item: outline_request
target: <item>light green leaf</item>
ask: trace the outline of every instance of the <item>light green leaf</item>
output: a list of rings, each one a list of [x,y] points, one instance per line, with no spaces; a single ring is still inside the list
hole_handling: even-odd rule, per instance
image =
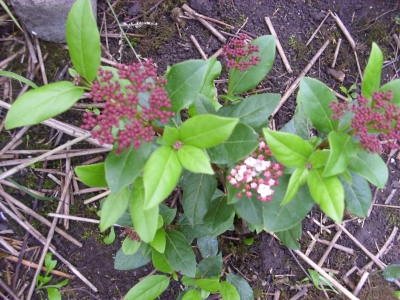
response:
[[[180,176],[182,168],[175,150],[169,146],[162,146],[153,152],[145,165],[143,178],[145,190],[145,194],[144,209],[149,209],[159,205],[172,191],[176,185]]]
[[[383,272],[383,277],[384,275],[385,279],[392,282],[400,278],[400,265],[398,264],[393,264],[386,267]]]
[[[126,237],[122,245],[122,249],[125,255],[131,255],[137,252],[139,249],[142,243],[135,240],[133,240],[128,237]]]
[[[280,162],[286,166],[291,167],[304,167],[313,150],[311,145],[298,136],[291,134],[269,130],[267,129],[263,129],[263,134],[267,144],[276,158]]]
[[[308,173],[308,169],[304,166],[297,169],[292,174],[290,178],[288,188],[285,197],[282,201],[281,205],[285,205],[293,199],[297,193],[300,187],[307,182]]]
[[[389,82],[383,85],[379,90],[380,92],[385,91],[385,92],[392,91],[392,96],[393,98],[392,103],[400,107],[400,79],[396,79],[394,80]]]
[[[247,281],[240,276],[236,275],[232,273],[228,273],[227,275],[226,273],[226,281],[232,284],[239,293],[240,297],[241,300],[253,300],[254,296],[253,291]]]
[[[49,287],[47,289],[46,287],[48,299],[53,300],[62,300],[61,295],[57,288]]]
[[[22,31],[23,31],[23,30],[16,18],[14,16],[5,2],[6,1],[1,0],[0,3],[3,8],[5,11],[11,18],[17,27]]]
[[[165,251],[165,258],[174,269],[177,272],[190,277],[194,277],[196,272],[196,261],[194,253],[183,234],[178,231],[174,230],[168,230],[166,233],[167,241]]]
[[[196,286],[197,286],[203,290],[211,293],[216,292],[219,290],[219,286],[220,286],[219,282],[219,278],[203,278],[196,281]]]
[[[11,107],[6,117],[5,128],[8,130],[17,127],[36,124],[55,116],[67,110],[76,102],[77,102],[84,92],[83,88],[75,86],[72,82],[60,81],[61,82],[52,83],[33,90],[31,90],[25,93],[16,100]]]
[[[188,290],[190,291],[186,292],[182,298],[182,300],[201,300],[204,298],[201,295],[199,291],[195,290]]]
[[[315,202],[319,204],[323,212],[329,216],[333,220],[340,223],[343,217],[345,200],[344,202],[344,190],[342,185],[340,181],[337,176],[327,177],[322,177],[322,169],[310,169],[308,177],[308,184],[311,194],[315,201]]]
[[[26,84],[33,88],[38,88],[38,87],[35,83],[28,79],[20,75],[13,72],[6,71],[2,70],[1,72],[0,70],[0,76],[3,76],[15,79],[21,81],[21,82]],[[1,0],[0,3],[3,3]]]
[[[202,149],[207,148],[213,147],[226,140],[231,134],[233,130],[238,122],[238,119],[221,117],[214,115],[197,115],[184,122],[179,129],[180,135],[180,141],[187,145],[191,145]]]
[[[137,176],[140,175],[148,158],[149,158],[151,151],[151,143],[142,142],[140,148],[136,149],[132,146],[127,149],[124,149],[122,153],[118,154],[115,153],[116,147],[109,153],[105,161],[105,167],[106,179],[112,193],[117,193],[123,188],[128,185],[133,183]]]
[[[350,171],[352,182],[352,184],[350,184],[346,181],[340,178],[342,184],[344,189],[346,208],[352,213],[360,217],[365,218],[371,205],[372,198],[372,194],[368,184],[366,180],[362,177],[356,173]]]
[[[101,232],[105,231],[108,228],[114,224],[120,217],[124,213],[128,206],[130,197],[129,198],[130,193],[129,189],[126,187],[116,194],[112,193],[108,195],[104,202],[102,207],[102,211],[100,221],[100,228]]]
[[[175,271],[174,270],[170,264],[168,262],[165,257],[164,253],[159,253],[158,251],[154,250],[152,252],[152,262],[155,268],[160,271],[166,273],[171,274]]]
[[[323,150],[317,150],[314,152],[312,154],[309,158],[309,162],[314,169],[320,168],[325,166],[330,156],[330,150],[325,149]]]
[[[149,243],[156,251],[160,253],[164,253],[165,249],[166,241],[166,237],[165,232],[163,228],[159,228],[156,232],[154,239]]]
[[[383,56],[381,51],[376,43],[372,43],[372,47],[371,52],[366,68],[365,68],[363,81],[361,89],[362,95],[367,98],[371,98],[373,91],[379,90],[383,63]]]
[[[77,175],[82,182],[87,185],[93,187],[108,187],[108,184],[105,177],[105,172],[104,163],[97,163],[99,164],[95,164],[84,166],[86,165],[76,167],[75,170],[76,175]]]
[[[372,184],[380,188],[384,188],[389,176],[388,169],[385,163],[379,155],[366,152],[364,149],[360,148],[358,151],[356,156],[350,161],[348,168],[366,179]]]
[[[179,132],[177,128],[168,126],[165,126],[164,130],[163,139],[166,145],[174,146],[175,142],[177,142],[179,139]]]
[[[177,152],[179,160],[182,166],[186,169],[194,173],[199,173],[212,175],[214,172],[211,166],[209,158],[204,149],[201,149],[193,146],[187,145],[183,145]]]
[[[145,278],[133,287],[129,291],[124,298],[126,300],[151,300],[155,299],[168,287],[170,280],[167,276],[163,275],[153,275]]]
[[[115,240],[116,236],[114,229],[114,228],[112,225],[110,228],[110,234],[103,239],[104,243],[108,245],[108,244],[112,244]]]
[[[92,8],[89,0],[78,0],[72,7],[66,22],[66,38],[72,62],[78,73],[86,78],[90,83],[94,80],[96,76],[100,62],[101,51],[100,46],[100,37],[96,23],[92,12]]]
[[[220,283],[220,293],[223,299],[224,300],[241,300],[240,296],[238,292],[234,286],[231,283],[224,281]]]

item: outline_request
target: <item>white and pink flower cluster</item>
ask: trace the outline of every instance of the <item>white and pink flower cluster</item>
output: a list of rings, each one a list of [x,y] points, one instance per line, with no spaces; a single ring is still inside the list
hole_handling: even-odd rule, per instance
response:
[[[260,143],[259,148],[248,157],[240,164],[230,171],[230,175],[226,177],[230,183],[237,188],[242,188],[241,192],[237,193],[237,197],[240,198],[244,195],[250,199],[255,191],[258,195],[256,198],[262,201],[271,201],[272,196],[274,193],[273,186],[279,185],[279,181],[277,179],[282,175],[283,165],[269,160],[267,159],[273,155],[265,143],[260,137]]]

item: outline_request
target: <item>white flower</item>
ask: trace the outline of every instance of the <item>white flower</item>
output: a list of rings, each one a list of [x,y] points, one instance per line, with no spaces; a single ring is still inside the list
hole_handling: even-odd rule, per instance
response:
[[[275,180],[271,179],[268,181],[268,183],[270,186],[274,186],[275,184]]]
[[[261,172],[265,170],[270,167],[271,164],[270,161],[266,161],[258,159],[257,159],[254,167],[257,172]]]
[[[262,198],[266,198],[268,196],[272,195],[273,191],[271,189],[269,185],[262,184],[261,183],[258,187],[257,191],[260,195]]]
[[[247,158],[246,158],[244,162],[247,166],[254,167],[257,161],[253,157],[249,157]]]
[[[236,178],[233,178],[233,177],[228,181],[233,185],[237,184],[237,182]]]

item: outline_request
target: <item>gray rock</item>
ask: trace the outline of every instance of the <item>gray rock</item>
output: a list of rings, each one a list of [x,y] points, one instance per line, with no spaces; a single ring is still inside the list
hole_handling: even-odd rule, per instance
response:
[[[63,43],[66,41],[65,34],[66,22],[69,11],[76,0],[10,0],[15,12],[31,34],[36,36],[44,40],[59,43]],[[90,0],[92,7],[93,14],[96,21],[97,13],[97,0]]]

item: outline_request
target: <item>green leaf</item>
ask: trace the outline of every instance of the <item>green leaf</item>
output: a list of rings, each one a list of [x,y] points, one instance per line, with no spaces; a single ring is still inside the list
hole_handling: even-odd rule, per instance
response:
[[[46,272],[46,276],[54,269],[57,263],[57,260],[52,260],[52,253],[48,252],[45,256],[45,265],[47,269]]]
[[[49,300],[62,300],[61,295],[57,288],[49,287],[46,288],[47,292],[47,295]]]
[[[109,194],[105,200],[102,207],[102,211],[100,221],[100,228],[101,232],[105,231],[108,228],[114,224],[119,218],[124,213],[128,206],[130,197],[129,198],[130,192],[127,187],[123,189],[118,193],[114,194],[114,193]]]
[[[384,269],[383,274],[384,278],[387,280],[392,282],[400,278],[400,264],[391,264],[393,265],[389,265]]]
[[[76,175],[77,175],[82,182],[87,185],[93,187],[108,187],[108,184],[106,180],[106,176],[105,172],[104,163],[99,163],[97,164],[93,164],[85,166],[86,165],[76,167],[75,170]]]
[[[247,281],[240,276],[236,275],[232,273],[228,273],[227,275],[226,273],[226,281],[232,284],[239,293],[240,297],[241,300],[253,300],[254,298],[253,291]]]
[[[165,126],[164,130],[163,139],[166,145],[174,146],[175,142],[177,142],[179,139],[179,132],[177,128],[168,126]]]
[[[5,1],[1,0],[0,3],[1,5],[5,11],[11,18],[17,27],[22,31],[23,31],[23,30],[19,23],[10,10]]]
[[[372,47],[371,52],[366,68],[365,68],[363,81],[361,89],[362,95],[367,98],[371,98],[373,91],[379,90],[383,63],[383,56],[381,51],[376,43],[372,43]]]
[[[305,140],[306,140],[310,139],[310,135],[312,126],[312,124],[306,113],[304,109],[304,103],[300,100],[301,96],[302,95],[298,94],[297,99],[297,105],[293,119],[294,121],[295,129],[297,129],[293,133],[298,135]]]
[[[372,184],[380,188],[384,188],[389,176],[388,169],[385,163],[379,155],[366,152],[364,149],[360,148],[358,151],[356,156],[350,161],[348,168],[366,179]]]
[[[165,88],[171,101],[172,109],[174,112],[178,112],[188,106],[195,101],[198,95],[201,91],[211,62],[202,60],[189,60],[174,65],[169,68],[165,76],[168,82]]]
[[[352,185],[352,177],[349,170],[347,168],[345,171],[339,174],[341,179],[344,179],[348,184]]]
[[[300,82],[300,88],[298,94],[298,99],[304,105],[303,107],[306,114],[309,118],[316,129],[321,132],[328,134],[330,131],[337,130],[338,126],[338,121],[331,118],[332,112],[331,108],[329,106],[332,100],[337,100],[336,96],[333,93],[325,84],[315,79],[307,77],[303,77]]]
[[[172,191],[175,187],[180,176],[182,168],[175,150],[169,146],[162,146],[153,152],[145,165],[143,178],[145,191],[144,209],[149,209],[159,205]]]
[[[154,239],[156,233],[159,214],[159,206],[155,206],[149,209],[145,210],[144,207],[144,202],[145,192],[143,184],[143,180],[140,176],[135,180],[131,194],[130,207],[130,211],[132,220],[136,231],[140,237],[144,242],[149,243]]]
[[[133,240],[128,237],[126,237],[122,245],[122,249],[125,255],[131,255],[137,252],[139,249],[142,243],[135,240]]]
[[[253,193],[253,196],[250,198],[245,197],[245,198],[235,203],[234,204],[235,210],[237,211],[241,218],[255,225],[259,225],[263,224],[263,202],[257,199],[257,193]]]
[[[197,114],[216,114],[217,112],[214,103],[210,99],[205,96],[201,94],[199,94],[194,104],[194,108]],[[219,106],[221,106],[218,102]]]
[[[177,152],[179,160],[182,166],[189,171],[195,173],[199,173],[212,175],[214,172],[211,166],[209,158],[204,149],[201,149],[193,146],[187,145],[183,145]]]
[[[346,208],[352,213],[360,217],[365,218],[371,205],[372,197],[371,191],[367,182],[365,179],[356,173],[350,171],[352,182],[352,184],[350,184],[346,181],[340,178],[342,184],[344,189]]]
[[[26,84],[33,88],[38,88],[38,87],[35,83],[28,79],[20,75],[13,72],[5,71],[1,70],[3,71],[0,71],[0,76],[4,76],[7,77],[21,81],[21,82]],[[1,0],[0,3],[3,3]]]
[[[196,285],[203,290],[212,293],[217,292],[219,289],[220,284],[219,283],[219,278],[203,278],[196,281]]]
[[[219,77],[220,73],[221,73],[222,67],[221,63],[215,58],[211,58],[207,60],[208,66],[208,67],[205,80],[201,89],[200,94],[204,94],[207,98],[211,99],[215,96],[216,90],[215,86],[214,85],[214,80]],[[215,107],[217,109],[222,106],[219,103],[219,106]]]
[[[142,252],[140,249],[147,247],[147,244],[142,243],[141,247],[140,248],[137,252],[131,255],[125,255],[122,249],[123,248],[120,248],[116,255],[114,263],[114,268],[117,270],[129,270],[138,268],[145,265],[151,260],[151,256],[150,254],[151,252],[144,256]]]
[[[345,133],[342,133],[334,131],[330,132],[328,137],[329,143],[331,149],[330,153],[329,158],[324,169],[323,176],[326,177],[337,175],[345,171],[351,159],[357,154],[358,146],[354,142],[351,136]]]
[[[159,212],[160,214],[163,219],[164,226],[166,226],[170,225],[175,218],[177,210],[176,208],[172,209],[169,208],[163,204],[162,203],[159,207],[160,212]]]
[[[203,258],[206,258],[212,256],[216,256],[218,252],[218,241],[216,237],[206,236],[197,239],[197,245],[200,252]]]
[[[279,186],[274,186],[273,188],[275,192],[271,202],[263,203],[264,228],[269,232],[277,232],[292,228],[296,224],[300,223],[311,210],[315,203],[310,194],[307,185],[301,186],[293,200],[282,206],[281,203],[287,191],[289,182],[290,175],[284,175],[279,178]]]
[[[126,300],[150,300],[155,299],[168,287],[170,280],[167,276],[163,275],[153,275],[145,278],[128,291],[124,298]]]
[[[197,279],[186,276],[182,276],[181,280],[184,285],[187,286],[195,286],[196,284],[196,280]]]
[[[83,88],[75,86],[72,82],[60,81],[61,82],[52,83],[33,90],[31,90],[25,93],[16,100],[11,107],[6,117],[5,128],[8,130],[17,127],[36,124],[55,116],[69,109],[74,103],[78,101],[84,92]]]
[[[106,179],[112,193],[117,193],[123,188],[128,185],[133,183],[136,177],[140,175],[148,158],[149,158],[151,151],[151,143],[142,142],[140,148],[134,149],[132,145],[128,149],[124,149],[121,154],[115,154],[116,147],[109,153],[105,161],[105,166]]]
[[[208,153],[212,162],[218,164],[231,164],[236,162],[245,158],[249,155],[258,147],[259,143],[259,135],[249,126],[240,122],[236,126],[231,135],[227,140],[220,144],[207,150],[207,154]]]
[[[300,250],[300,245],[298,241],[301,237],[302,231],[302,227],[301,222],[291,228],[284,231],[276,232],[277,237],[281,240],[284,245],[290,249],[295,250]]]
[[[286,166],[291,167],[304,167],[313,150],[311,145],[298,136],[286,133],[273,131],[267,129],[263,129],[263,134],[267,144],[276,158],[280,162]]]
[[[340,223],[342,221],[344,209],[344,190],[342,185],[340,181],[337,176],[327,177],[322,177],[322,169],[310,169],[308,177],[308,184],[311,194],[315,201],[315,202],[319,204],[323,212],[329,216],[333,220]]]
[[[212,278],[219,275],[221,272],[223,264],[222,255],[220,252],[218,255],[205,258],[200,261],[198,267],[201,278]]]
[[[165,251],[165,258],[174,269],[176,271],[182,274],[190,277],[194,277],[196,272],[196,261],[194,253],[192,249],[183,234],[178,231],[174,230],[168,230],[166,233],[167,241]]]
[[[100,46],[100,37],[95,19],[94,19],[91,5],[89,0],[77,0],[73,6],[68,16],[66,23],[66,38],[72,62],[77,72],[86,78],[90,83],[94,80],[97,74],[98,68],[100,64],[101,51]]]
[[[185,214],[192,225],[198,223],[202,223],[205,215],[209,209],[209,205],[212,196],[214,192],[217,187],[217,181],[214,176],[202,174],[188,173],[188,175],[184,177],[183,184],[183,193],[182,202]]]
[[[261,58],[261,60],[257,66],[252,66],[247,70],[242,72],[232,68],[229,72],[229,82],[228,86],[229,94],[239,94],[247,91],[254,87],[265,78],[269,71],[272,67],[274,63],[275,57],[275,48],[276,46],[275,37],[271,35],[264,35],[252,41],[252,44],[259,47],[259,52],[255,54]]]
[[[312,154],[309,158],[309,162],[314,169],[320,168],[325,166],[330,156],[330,150],[325,149],[323,150],[317,150],[314,152]]]
[[[195,290],[189,290],[187,293],[186,292],[182,298],[182,300],[202,300],[203,298],[200,293],[199,291]]]
[[[103,239],[104,243],[108,245],[108,244],[112,244],[115,240],[116,236],[114,229],[114,228],[112,225],[110,228],[110,234]]]
[[[226,196],[223,196],[211,201],[209,209],[204,218],[204,225],[211,231],[215,231],[219,226],[223,224],[231,218],[232,214],[234,214],[234,209],[232,205],[227,204],[227,200]]]
[[[241,123],[246,124],[251,127],[258,132],[264,127],[268,126],[270,120],[268,119],[278,104],[281,97],[279,94],[272,94],[264,93],[250,96],[244,99],[227,111],[228,113],[224,113],[225,107],[219,110],[218,115],[235,118],[239,118]]]
[[[295,170],[292,174],[290,178],[288,188],[285,197],[282,201],[281,205],[284,205],[291,201],[296,195],[300,187],[307,182],[308,173],[308,169],[304,166]]]
[[[166,241],[166,237],[165,232],[163,228],[159,228],[156,232],[154,239],[149,243],[156,251],[160,253],[164,253],[165,249]]]
[[[231,283],[224,281],[220,283],[220,293],[223,299],[224,300],[241,300],[240,296],[238,292],[234,286]]]
[[[168,262],[165,257],[164,253],[160,253],[157,251],[152,250],[152,262],[155,268],[160,271],[166,273],[171,274],[175,271],[174,270],[170,264]]]
[[[191,145],[202,149],[207,148],[213,147],[226,140],[231,134],[233,130],[238,122],[238,119],[221,117],[214,115],[197,115],[184,122],[179,129],[180,135],[180,141],[187,145]]]
[[[400,79],[396,79],[394,80],[389,82],[383,85],[379,90],[380,92],[385,91],[385,92],[392,91],[392,96],[393,98],[392,103],[400,107]]]

